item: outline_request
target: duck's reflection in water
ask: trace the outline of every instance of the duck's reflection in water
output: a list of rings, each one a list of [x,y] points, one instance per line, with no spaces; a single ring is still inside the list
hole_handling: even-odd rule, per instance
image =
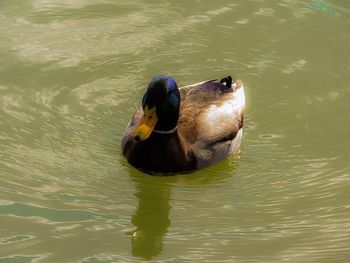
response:
[[[131,234],[132,252],[133,256],[140,257],[144,259],[150,259],[161,254],[163,247],[163,239],[170,224],[169,214],[170,208],[169,202],[170,196],[170,185],[161,180],[162,178],[155,178],[160,180],[154,180],[154,176],[151,176],[145,180],[134,180],[136,185],[137,192],[135,194],[139,201],[137,209],[134,214],[131,221],[136,228]]]
[[[210,185],[216,185],[221,181],[224,183],[226,179],[230,177],[234,174],[237,160],[239,155],[235,155],[225,161],[200,172],[191,174],[168,176],[164,177],[160,176],[142,175],[138,173],[130,172],[131,177],[134,182],[136,191],[135,195],[138,200],[138,206],[131,220],[132,224],[136,227],[131,233],[132,255],[147,260],[154,258],[162,253],[164,237],[167,232],[171,222],[169,213],[172,205],[170,205],[172,188],[176,185],[199,185],[203,187]]]

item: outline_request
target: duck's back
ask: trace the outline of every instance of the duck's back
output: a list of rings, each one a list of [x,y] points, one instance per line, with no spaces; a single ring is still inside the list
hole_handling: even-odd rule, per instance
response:
[[[225,85],[212,79],[211,81],[204,82],[180,88],[181,100],[180,117],[178,123],[178,127],[179,131],[190,145],[193,152],[197,160],[197,168],[202,168],[225,158],[229,155],[238,151],[242,137],[243,119],[244,115],[245,97],[243,85],[241,81],[237,81],[234,85]]]

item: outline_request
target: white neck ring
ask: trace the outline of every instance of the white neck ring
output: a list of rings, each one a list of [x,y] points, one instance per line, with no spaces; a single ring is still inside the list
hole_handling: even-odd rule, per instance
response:
[[[176,125],[173,129],[166,131],[153,129],[153,132],[160,134],[172,134],[176,132],[177,131],[177,127]]]

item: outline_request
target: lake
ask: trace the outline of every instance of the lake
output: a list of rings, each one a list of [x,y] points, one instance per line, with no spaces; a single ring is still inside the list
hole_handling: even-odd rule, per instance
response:
[[[1,0],[0,5],[0,226],[0,263],[45,262],[166,262],[171,263],[206,262],[350,262],[350,40],[350,2],[341,0],[236,0],[153,1],[69,0]],[[122,155],[120,144],[125,128],[139,104],[150,79],[159,73],[173,76],[180,86],[229,75],[244,81],[246,96],[245,129],[240,153],[208,168],[189,174],[163,177],[147,175],[131,167]]]

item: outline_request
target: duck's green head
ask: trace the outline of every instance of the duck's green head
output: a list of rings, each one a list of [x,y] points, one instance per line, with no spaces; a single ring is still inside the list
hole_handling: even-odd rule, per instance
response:
[[[144,113],[143,117],[132,135],[137,141],[142,141],[148,139],[153,130],[162,131],[168,131],[173,129],[176,127],[179,116],[180,102],[180,94],[176,82],[172,77],[160,75],[155,77],[151,80],[146,92],[143,97],[142,102],[142,106]]]

